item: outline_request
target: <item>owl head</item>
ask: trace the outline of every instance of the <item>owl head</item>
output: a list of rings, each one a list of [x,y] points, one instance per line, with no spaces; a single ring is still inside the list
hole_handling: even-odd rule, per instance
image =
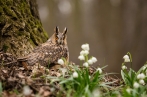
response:
[[[67,30],[66,26],[62,33],[60,32],[58,27],[56,26],[54,30],[55,31],[54,36],[55,34],[55,43],[59,45],[63,45],[67,44],[66,41],[67,37],[66,33],[67,35]]]

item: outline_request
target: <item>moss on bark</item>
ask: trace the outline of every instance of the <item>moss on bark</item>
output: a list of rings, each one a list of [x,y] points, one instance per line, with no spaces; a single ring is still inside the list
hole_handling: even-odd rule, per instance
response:
[[[31,52],[34,47],[46,41],[48,37],[47,33],[43,30],[42,26],[38,13],[37,7],[36,0],[0,0],[0,49],[1,49],[6,52],[12,53],[14,55],[19,56],[23,56]]]

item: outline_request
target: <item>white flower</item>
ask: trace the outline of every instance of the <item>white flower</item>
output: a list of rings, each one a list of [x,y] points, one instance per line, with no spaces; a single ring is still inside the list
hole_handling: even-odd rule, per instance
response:
[[[24,86],[23,89],[23,93],[25,96],[29,96],[30,95],[32,91],[29,86]]]
[[[141,76],[142,75],[138,74],[137,77],[137,79],[141,79],[140,75]]]
[[[90,64],[93,64],[93,62],[90,58],[87,62]]]
[[[145,77],[144,73],[141,73],[140,76],[141,79],[144,79]]]
[[[78,73],[76,72],[73,73],[73,78],[77,78],[78,77]]]
[[[64,61],[61,59],[59,59],[58,62],[58,64],[63,65],[64,65]]]
[[[86,62],[84,63],[83,64],[84,67],[88,67],[90,65]]]
[[[140,82],[139,83],[143,85],[145,84],[144,80],[142,79],[138,81]]]
[[[94,95],[91,97],[101,97],[101,93],[99,89],[97,88],[95,89],[94,89],[92,93]]]
[[[127,68],[124,64],[122,67],[122,70],[128,69]]]
[[[85,53],[83,49],[80,53],[80,55],[85,55],[83,54]]]
[[[97,70],[99,73],[100,75],[102,73],[102,69],[101,68],[97,68]]]
[[[126,55],[123,57],[124,61],[125,62],[130,62],[129,56],[127,55]]]
[[[139,85],[136,81],[133,86],[135,88],[139,88]]]
[[[137,75],[137,79],[144,79],[145,77],[144,73],[139,74]]]
[[[85,57],[82,55],[81,54],[78,58],[78,59],[83,60],[85,60]]]
[[[96,57],[92,57],[91,59],[93,62],[93,63],[97,62],[97,61]]]
[[[89,50],[89,44],[84,44],[80,47],[84,50],[90,51]]]
[[[80,55],[84,55],[85,56],[89,54],[89,51],[87,50],[82,50],[80,53]]]
[[[122,58],[125,59],[129,59],[129,57],[130,56],[126,55]]]
[[[85,50],[84,53],[84,55],[88,55],[89,53],[89,51]]]
[[[129,88],[127,88],[126,91],[130,94],[131,93],[131,89]]]
[[[130,59],[124,59],[124,62],[130,62]]]
[[[61,71],[63,76],[64,76],[67,71],[67,69],[65,68],[60,68],[59,70]]]

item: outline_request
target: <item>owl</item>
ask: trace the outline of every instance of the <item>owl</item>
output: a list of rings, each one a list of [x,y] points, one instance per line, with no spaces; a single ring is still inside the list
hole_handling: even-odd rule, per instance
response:
[[[54,30],[54,34],[44,43],[35,48],[31,53],[26,56],[22,58],[18,58],[18,60],[20,63],[21,61],[24,66],[24,63],[28,65],[33,65],[37,63],[41,65],[46,66],[53,63],[53,64],[57,64],[58,59],[65,58],[68,62],[69,58],[69,54],[67,42],[67,30],[66,26],[62,33],[60,32],[58,27],[57,26]]]

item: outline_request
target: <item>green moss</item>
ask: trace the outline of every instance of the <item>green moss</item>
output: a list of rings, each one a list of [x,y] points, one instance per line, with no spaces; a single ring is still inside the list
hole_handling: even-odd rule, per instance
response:
[[[10,53],[14,54],[18,56],[21,54],[19,50],[21,49],[21,52],[23,52],[23,50],[30,49],[30,52],[32,46],[34,47],[46,41],[48,37],[47,33],[46,33],[42,27],[41,21],[39,19],[32,15],[30,8],[30,6],[27,2],[26,0],[16,0],[16,2],[13,1],[15,0],[0,0],[0,4],[4,4],[1,6],[0,7],[0,23],[2,24],[6,24],[9,26],[5,26],[7,30],[2,33],[4,33],[12,37],[13,37],[13,41],[16,43],[11,44],[11,38],[3,43],[3,44],[7,44],[1,47],[2,48],[6,51]],[[24,43],[20,40],[28,41],[24,44],[23,44]],[[25,47],[26,44],[26,47],[24,48],[20,47],[22,46],[22,43]],[[25,25],[21,25],[24,21],[25,23]],[[15,45],[17,46],[12,46]],[[13,10],[12,8],[13,6]],[[31,43],[31,47],[30,45]]]
[[[6,0],[0,0],[0,5],[4,5],[4,1]]]
[[[3,12],[3,9],[0,5],[0,14],[4,13]]]
[[[18,30],[17,35],[20,36],[24,35],[24,32],[23,34],[24,31],[19,31]]]
[[[6,14],[13,17],[17,18],[17,15],[9,8],[7,7],[9,6],[4,6],[4,8],[3,8]]]
[[[32,40],[31,37],[29,40],[30,44],[34,47],[36,46]]]
[[[41,34],[41,35],[43,42],[46,42],[48,40],[48,36],[47,32],[43,29],[41,30],[43,30]]]
[[[13,4],[12,0],[6,0],[6,5],[8,5],[9,6]]]
[[[30,38],[35,45],[38,45],[37,39],[35,35],[32,33],[30,33]]]
[[[5,16],[4,15],[0,15],[0,22],[1,24],[5,24],[6,22]]]
[[[30,26],[35,26],[34,22],[30,20],[29,21]]]
[[[46,31],[43,29],[43,33],[46,38],[47,39],[48,39],[48,35]]]

